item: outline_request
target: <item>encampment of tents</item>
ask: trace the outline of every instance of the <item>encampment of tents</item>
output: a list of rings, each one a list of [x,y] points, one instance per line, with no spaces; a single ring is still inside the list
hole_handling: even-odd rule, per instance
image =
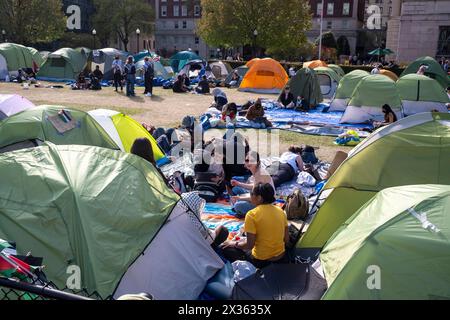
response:
[[[39,52],[33,48],[11,43],[0,43],[0,80],[4,80],[7,75],[18,76],[18,70],[24,68],[39,68],[43,63],[43,59]]]
[[[117,150],[120,148],[116,144],[104,130],[90,115],[85,112],[70,108],[59,106],[39,106],[24,111],[7,118],[0,122],[0,152],[5,152],[38,145],[45,141],[60,145],[68,145],[73,144],[97,146]]]
[[[201,76],[205,75],[208,79],[214,79],[214,75],[213,74],[208,67],[206,61],[202,60],[193,60],[188,62],[179,70],[178,75],[181,75],[186,74],[191,80],[192,81],[196,82],[200,81]]]
[[[440,84],[435,80],[423,75],[409,74],[400,78],[396,83],[403,106],[403,113],[408,116],[416,113],[427,112],[434,110],[441,112],[447,112],[446,103],[450,102],[448,96]]]
[[[316,71],[308,68],[301,68],[296,74],[295,76],[291,78],[287,84],[290,88],[291,93],[294,95],[295,100],[301,96],[305,98],[309,103],[310,108],[314,108],[323,101],[323,98],[319,81]]]
[[[112,67],[112,63],[117,55],[124,63],[128,55],[124,52],[116,49],[110,48],[104,48],[106,49],[93,50],[92,55],[91,70],[95,70],[96,66],[99,66],[100,70],[103,72],[104,76],[103,80],[109,81],[114,79],[114,72]]]
[[[289,79],[285,70],[278,61],[269,58],[256,60],[252,63],[250,68],[243,79],[239,88],[240,91],[250,92],[279,94],[288,81]]]
[[[399,120],[402,116],[402,103],[395,82],[388,77],[380,74],[375,74],[363,78],[356,87],[340,121],[342,123],[363,123],[372,120],[384,122],[384,115],[382,111],[382,106],[388,104],[396,114]]]
[[[0,94],[0,121],[7,117],[11,116],[22,111],[35,107],[33,103],[24,97],[16,94]]]
[[[317,75],[320,85],[322,94],[324,98],[331,99],[335,94],[339,83],[341,78],[334,70],[328,67],[318,67],[314,69],[314,70]]]
[[[200,56],[195,53],[191,51],[182,51],[177,53],[173,56],[170,59],[171,66],[174,72],[177,73],[184,67],[187,62],[194,60],[203,60]]]
[[[153,61],[154,71],[155,78],[160,78],[164,80],[167,80],[172,78],[173,77],[173,73],[169,72],[163,65],[160,61]],[[141,70],[143,74],[145,59],[147,57],[154,59],[154,56],[150,56],[148,55],[143,57],[143,58],[136,62],[136,66],[137,70]]]
[[[78,75],[85,69],[87,62],[86,55],[74,49],[68,48],[62,48],[57,51],[50,54],[45,62],[42,66],[38,74],[38,78],[42,80],[55,81],[71,81],[77,79]]]
[[[352,96],[354,90],[361,80],[362,79],[370,74],[366,71],[362,70],[355,70],[345,75],[340,81],[335,95],[335,96],[330,105],[330,111],[345,111],[349,101]]]
[[[339,65],[333,64],[328,64],[328,67],[334,70],[341,78],[345,76],[345,72],[344,71]]]
[[[101,109],[97,109],[88,112],[107,133],[115,143],[119,146],[122,151],[129,152],[135,140],[139,138],[146,138],[150,140],[152,147],[155,159],[157,161],[165,157],[164,153],[160,149],[156,141],[142,125],[132,118],[120,112],[111,110]]]
[[[124,294],[149,293],[159,300],[192,300],[197,299],[208,281],[224,264],[191,220],[188,210],[179,200],[179,196],[168,187],[159,173],[149,162],[135,155],[103,148],[76,145],[64,146],[47,143],[41,147],[0,154],[0,176],[9,183],[0,183],[0,238],[10,239],[16,243],[18,252],[24,255],[31,251],[33,255],[44,259],[46,277],[60,288],[65,288],[74,267],[79,270],[80,286],[90,294],[96,292],[104,299],[113,295],[115,299]]]
[[[450,168],[448,161],[450,154],[450,113],[421,113],[401,119],[395,123],[377,130],[352,150],[347,158],[326,183],[323,190],[330,193],[314,217],[306,232],[297,244],[298,248],[322,248],[335,231],[355,212],[378,192],[389,187],[416,184],[450,184]]]
[[[426,66],[425,75],[434,79],[438,81],[443,88],[447,88],[450,84],[450,79],[448,75],[444,71],[437,61],[431,57],[427,56],[423,57],[420,57],[410,64],[408,66],[402,73],[401,76],[402,77],[406,75],[416,73],[422,65]]]
[[[320,256],[323,269],[329,287],[322,299],[343,300],[423,300],[450,299],[450,257],[447,253],[450,249],[450,185],[410,185],[382,190],[345,222],[327,243]],[[374,282],[369,282],[368,276],[373,275]],[[375,285],[368,287],[368,282]]]
[[[328,67],[327,63],[321,60],[311,60],[313,61],[304,62],[303,64],[303,68],[307,68],[314,69],[318,67]]]
[[[223,80],[227,78],[229,74],[233,72],[233,70],[230,65],[229,63],[221,61],[209,61],[209,66],[216,79]]]

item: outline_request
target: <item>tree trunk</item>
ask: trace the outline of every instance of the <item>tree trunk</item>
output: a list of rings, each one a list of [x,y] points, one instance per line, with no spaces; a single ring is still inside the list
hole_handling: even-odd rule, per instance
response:
[[[129,41],[128,38],[126,38],[122,40],[124,47],[124,51],[127,52],[128,52],[128,45]]]

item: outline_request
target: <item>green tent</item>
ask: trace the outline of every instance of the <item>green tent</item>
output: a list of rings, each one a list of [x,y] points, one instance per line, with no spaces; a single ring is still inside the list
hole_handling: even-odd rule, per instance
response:
[[[6,62],[7,70],[10,72],[16,72],[22,68],[34,68],[33,61],[38,68],[43,64],[44,60],[37,50],[33,48],[11,43],[0,43],[0,54]]]
[[[354,91],[343,116],[340,121],[342,123],[364,123],[371,120],[382,121],[384,120],[384,115],[382,111],[382,106],[388,104],[396,114],[399,120],[402,116],[402,105],[396,84],[393,80],[388,77],[381,74],[375,74],[364,77],[357,86]]]
[[[343,76],[340,81],[337,89],[336,94],[330,105],[330,111],[345,111],[349,100],[352,96],[354,90],[361,80],[366,76],[370,75],[367,71],[361,70],[355,70]]]
[[[104,130],[90,115],[85,112],[70,108],[58,106],[40,106],[23,111],[8,118],[0,122],[0,152],[19,149],[29,146],[34,146],[45,141],[49,141],[55,144],[61,145],[68,145],[72,144],[96,146],[119,150],[119,148],[116,144]],[[61,133],[57,129],[53,123],[60,123],[58,113],[62,110],[68,112],[73,119],[73,128]]]
[[[417,59],[413,62],[402,72],[401,77],[410,74],[416,74],[422,64],[428,67],[425,72],[425,75],[430,77],[436,80],[440,83],[443,88],[447,88],[450,84],[450,78],[445,72],[436,60],[429,56],[425,56]]]
[[[450,299],[450,207],[450,185],[411,185],[386,189],[380,192],[345,222],[327,243],[320,256],[323,269],[329,287],[322,299],[387,300],[400,299],[405,300]]]
[[[332,68],[326,67],[318,67],[313,70],[316,72],[321,88],[321,92],[324,98],[332,98],[335,94],[336,90],[341,79],[341,75],[340,77]]]
[[[174,72],[177,73],[190,61],[195,60],[203,60],[200,56],[195,53],[191,51],[182,51],[175,54],[175,55],[170,58],[171,66]]]
[[[328,64],[328,68],[330,68],[334,70],[341,78],[345,76],[345,72],[344,71],[339,65],[333,64]]]
[[[403,106],[403,112],[405,115],[409,115],[422,112],[428,112],[434,110],[441,112],[447,112],[446,103],[450,102],[447,94],[439,83],[435,80],[423,75],[409,74],[400,78],[396,83]]]
[[[81,146],[57,146],[49,143],[40,147],[0,154],[0,175],[5,183],[0,183],[0,238],[9,239],[17,243],[18,252],[25,253],[31,251],[33,255],[44,258],[46,276],[60,288],[64,288],[75,271],[70,266],[79,266],[80,285],[91,293],[95,291],[105,298],[112,294],[131,265],[139,258],[155,237],[178,201],[178,197],[166,184],[156,169],[142,158],[129,154],[104,148]],[[142,274],[141,279],[148,278],[148,274]],[[152,279],[158,279],[157,273]],[[167,287],[176,287],[175,283]]]
[[[320,249],[338,228],[344,222],[365,203],[378,192],[386,188],[397,186],[416,184],[450,184],[450,113],[421,113],[404,118],[393,124],[382,128],[372,134],[351,151],[348,157],[341,165],[327,182],[323,192],[330,193],[316,214],[309,227],[297,245],[300,248],[313,248]]]
[[[303,96],[309,103],[311,108],[313,108],[323,101],[323,96],[321,92],[321,88],[317,74],[314,69],[306,68],[300,68],[296,75],[289,80],[286,86],[290,86],[290,90],[296,100],[299,96]]]
[[[69,81],[77,79],[78,75],[85,69],[87,63],[87,59],[85,54],[73,49],[68,48],[64,48],[50,54],[45,62],[41,68],[38,74],[39,79],[43,80],[56,81]]]

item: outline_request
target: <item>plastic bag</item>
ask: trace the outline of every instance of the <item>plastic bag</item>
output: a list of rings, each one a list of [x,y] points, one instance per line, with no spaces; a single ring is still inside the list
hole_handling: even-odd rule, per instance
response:
[[[246,261],[236,261],[232,263],[232,265],[234,273],[233,280],[236,282],[240,281],[256,273],[256,269],[250,262]]]
[[[316,180],[313,176],[308,173],[304,171],[303,171],[301,172],[300,172],[297,179],[297,183],[308,187],[312,187],[316,185]]]

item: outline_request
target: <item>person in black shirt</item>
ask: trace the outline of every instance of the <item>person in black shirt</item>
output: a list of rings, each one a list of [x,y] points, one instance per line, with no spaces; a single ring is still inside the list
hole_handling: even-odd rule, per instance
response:
[[[293,95],[290,91],[290,87],[288,86],[286,86],[279,98],[279,102],[283,105],[284,108],[294,108],[295,106],[295,100]]]
[[[202,78],[195,90],[199,94],[208,94],[210,93],[210,89],[208,81],[206,76],[202,76]]]
[[[188,92],[188,90],[184,84],[183,76],[179,75],[173,85],[173,89],[172,87],[174,93],[184,93]]]

